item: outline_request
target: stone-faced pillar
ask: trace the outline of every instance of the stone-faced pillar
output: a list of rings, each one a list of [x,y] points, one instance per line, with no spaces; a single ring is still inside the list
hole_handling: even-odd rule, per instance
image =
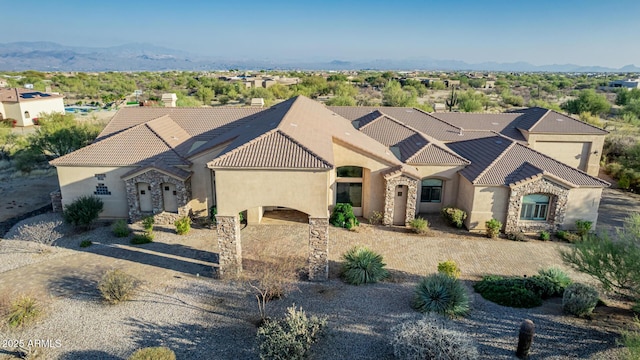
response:
[[[309,217],[309,255],[308,259],[309,265],[309,281],[324,281],[328,280],[328,251],[329,223],[328,218],[313,218]]]
[[[217,229],[219,248],[220,252],[219,257],[219,273],[220,277],[233,277],[239,275],[242,270],[242,264],[241,243],[239,221],[238,215],[232,216],[226,216],[216,215],[217,225]]]

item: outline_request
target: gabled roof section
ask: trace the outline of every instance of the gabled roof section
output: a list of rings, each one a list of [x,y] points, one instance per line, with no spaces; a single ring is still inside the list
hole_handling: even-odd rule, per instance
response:
[[[527,141],[514,124],[514,121],[521,115],[513,113],[487,114],[489,113],[461,113],[451,112],[449,113],[433,113],[431,115],[457,127],[462,128],[463,132],[469,130],[491,131],[501,134],[518,141]]]
[[[468,160],[448,149],[445,149],[433,143],[429,143],[423,147],[423,148],[416,152],[411,157],[406,160],[406,164],[423,165],[433,164],[448,165],[467,165],[471,163]]]
[[[174,166],[168,166],[161,162],[155,162],[150,164],[139,167],[121,176],[122,180],[126,180],[135,176],[146,172],[150,170],[156,170],[183,181],[187,179],[192,175],[192,171],[187,171]]]
[[[191,136],[201,138],[208,140],[216,136],[218,136],[235,127],[243,124],[253,115],[266,110],[264,109],[246,107],[240,108],[223,107],[203,108],[137,107],[126,107],[119,110],[99,135],[96,141],[101,140],[114,134],[135,126],[164,116],[168,116],[180,127]]]
[[[385,115],[383,115],[369,122],[365,125],[360,127],[359,130],[370,137],[383,144],[389,147],[394,146],[410,137],[417,135],[417,132],[412,130],[405,126],[393,120]]]
[[[448,144],[453,150],[471,160],[471,164],[459,173],[476,185],[508,185],[522,181],[527,178],[547,174],[554,176],[570,184],[583,187],[607,187],[611,184],[598,178],[591,176],[580,170],[573,168],[525,146],[519,143],[503,137],[497,137],[473,140]]]
[[[515,123],[517,128],[533,133],[573,134],[604,135],[609,132],[602,129],[558,112],[537,107],[516,111],[521,114]]]
[[[318,156],[279,130],[274,129],[255,139],[220,156],[208,163],[208,167],[215,168],[223,167],[262,168],[330,169],[334,166]]]
[[[192,138],[191,136],[167,115],[161,117],[147,122],[146,125],[160,138],[172,148],[174,148]]]
[[[332,106],[327,108],[345,118],[351,121],[357,120],[360,124],[360,126],[371,121],[371,117],[377,118],[380,113],[388,116],[414,129],[441,141],[453,141],[458,140],[457,135],[460,131],[460,129],[418,109],[403,107],[350,107]]]
[[[416,180],[420,180],[421,176],[415,170],[408,166],[404,165],[399,165],[390,168],[380,173],[386,180],[390,179],[404,174],[405,175]]]
[[[55,166],[67,165],[96,166],[122,166],[143,165],[161,161],[168,166],[183,165],[190,165],[188,161],[183,159],[146,124],[141,124],[98,142],[92,144],[66,155],[53,160],[49,163]]]

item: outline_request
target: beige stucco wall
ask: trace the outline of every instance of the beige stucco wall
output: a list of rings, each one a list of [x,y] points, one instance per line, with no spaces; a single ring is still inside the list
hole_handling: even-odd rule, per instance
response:
[[[8,116],[17,120],[17,126],[29,126],[33,125],[32,119],[40,116],[40,114],[54,112],[65,113],[63,98],[59,97],[48,99],[42,99],[27,101],[22,101],[17,103],[9,104]],[[29,112],[29,116],[27,119],[24,114],[27,110]]]
[[[363,217],[368,218],[373,211],[383,212],[384,207],[385,187],[384,177],[380,174],[391,165],[375,159],[370,156],[372,155],[365,154],[356,149],[350,148],[346,145],[339,143],[334,143],[333,147],[334,161],[335,167],[350,166],[357,166],[365,168],[363,176]],[[335,205],[335,169],[332,175],[330,184],[329,201],[330,206]]]
[[[329,171],[278,170],[226,169],[215,169],[217,193],[217,207],[218,215],[232,216],[241,211],[261,206],[283,206],[304,212],[312,217],[328,217],[327,189],[326,185]]]
[[[580,169],[593,176],[598,176],[599,171],[599,167],[605,135],[565,135],[543,134],[524,134],[528,139],[529,147],[568,165],[576,167],[582,163],[585,165]],[[582,143],[588,143],[583,147]],[[586,155],[587,159],[583,159]]]
[[[70,204],[76,198],[83,195],[93,195],[96,190],[97,183],[104,183],[108,188],[112,195],[99,195],[98,197],[104,201],[104,209],[100,216],[102,218],[128,218],[128,209],[125,182],[120,177],[133,169],[130,167],[117,168],[113,167],[81,167],[59,166],[57,171],[62,198],[62,202],[63,206]],[[94,176],[97,174],[106,174],[105,180],[99,180]]]
[[[459,175],[456,173],[464,166],[417,166],[415,167],[421,178],[421,180],[427,178],[434,178],[443,180],[443,194],[441,203],[420,203],[421,193],[421,182],[419,182],[416,203],[416,213],[436,213],[440,211],[443,206],[455,206],[457,201],[459,185]]]
[[[0,120],[9,118],[9,116],[8,116],[3,103],[1,101],[0,104]]]
[[[564,229],[575,229],[575,220],[585,220],[593,222],[592,229],[595,229],[598,216],[598,210],[602,193],[602,188],[576,188],[569,191],[567,212],[565,216],[564,223],[561,227]]]
[[[191,180],[191,186],[192,198],[189,204],[195,217],[207,217],[209,214],[209,208],[214,204],[212,181],[212,170],[207,167],[207,163],[209,162],[219,154],[226,145],[225,144],[188,159],[193,163],[190,169],[193,173]]]
[[[467,218],[464,225],[470,230],[481,230],[485,229],[485,222],[493,218],[495,218],[504,224],[506,220],[507,208],[510,191],[507,187],[501,186],[475,186],[463,177],[460,177],[458,195],[458,201],[456,207],[467,211]]]

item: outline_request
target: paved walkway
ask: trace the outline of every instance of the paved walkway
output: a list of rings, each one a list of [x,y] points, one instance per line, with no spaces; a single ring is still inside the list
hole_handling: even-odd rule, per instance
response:
[[[107,269],[119,268],[150,284],[159,284],[173,277],[194,276],[213,276],[212,268],[216,266],[218,249],[215,230],[195,229],[187,236],[177,236],[171,227],[156,227],[156,239],[154,243],[138,246],[129,245],[127,241],[110,236],[107,227],[60,242],[62,246],[72,250],[69,255],[49,259],[8,271],[0,273],[0,294],[13,293],[36,293],[54,296],[95,295],[97,282]],[[331,277],[337,277],[342,254],[354,245],[365,245],[382,254],[387,265],[397,279],[411,279],[436,271],[438,262],[452,259],[460,265],[463,278],[474,279],[486,274],[520,275],[536,273],[538,269],[555,265],[563,267],[558,251],[569,247],[565,243],[537,241],[516,242],[503,239],[493,240],[476,235],[453,230],[449,236],[441,231],[435,231],[436,237],[418,236],[403,228],[363,225],[355,232],[330,227],[329,259]],[[277,258],[293,254],[302,260],[306,259],[308,248],[308,226],[304,223],[290,223],[282,225],[281,219],[270,219],[270,225],[249,225],[241,231],[243,254],[247,261],[255,260],[260,252]],[[599,228],[619,226],[630,212],[640,211],[640,202],[637,198],[616,190],[606,189],[602,199],[598,224]],[[92,239],[97,244],[81,250],[77,245],[83,239]],[[585,275],[572,272],[576,279]]]

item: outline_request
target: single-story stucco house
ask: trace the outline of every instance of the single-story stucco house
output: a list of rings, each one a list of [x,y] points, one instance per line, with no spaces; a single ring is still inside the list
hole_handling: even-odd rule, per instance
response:
[[[21,127],[34,125],[34,120],[36,120],[40,114],[56,112],[65,114],[63,96],[55,93],[49,93],[37,91],[32,89],[14,88],[7,88],[5,89],[0,89],[0,120],[7,119],[11,119],[15,120],[15,126]]]
[[[530,108],[502,114],[428,113],[412,108],[376,107],[328,107],[301,95],[266,109],[218,107],[212,108],[124,108],[117,113],[93,144],[50,162],[57,168],[62,206],[82,195],[95,194],[104,200],[103,218],[125,218],[135,221],[152,214],[158,223],[170,223],[181,216],[204,217],[216,206],[221,272],[232,272],[241,269],[241,250],[238,212],[246,211],[248,223],[259,223],[265,211],[280,207],[298,210],[310,216],[310,279],[324,279],[327,275],[328,217],[333,205],[342,202],[352,203],[356,215],[367,218],[375,212],[383,214],[384,224],[404,225],[419,213],[439,212],[443,206],[455,206],[469,213],[464,225],[471,230],[481,230],[488,219],[495,218],[503,222],[505,232],[550,230],[572,227],[577,219],[596,221],[602,189],[610,185],[597,177],[605,131],[557,112],[541,108]]]

